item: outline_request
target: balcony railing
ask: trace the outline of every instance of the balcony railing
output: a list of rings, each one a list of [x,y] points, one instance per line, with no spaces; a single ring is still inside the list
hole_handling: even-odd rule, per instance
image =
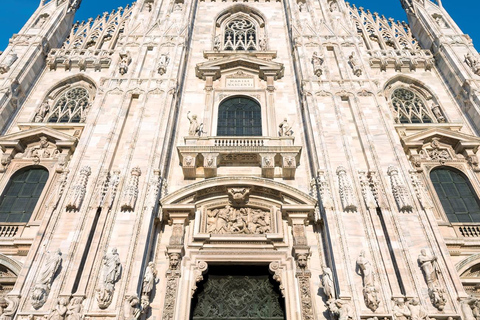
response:
[[[16,236],[19,232],[20,226],[18,225],[0,225],[0,238],[12,238]]]
[[[194,179],[200,177],[213,177],[217,175],[217,169],[220,167],[232,167],[236,166],[251,167],[261,167],[261,176],[272,179],[275,175],[275,168],[281,168],[281,176],[285,179],[294,179],[296,169],[299,164],[301,152],[301,146],[294,146],[294,137],[194,137],[190,136],[185,138],[185,145],[177,147],[184,175],[188,179]]]

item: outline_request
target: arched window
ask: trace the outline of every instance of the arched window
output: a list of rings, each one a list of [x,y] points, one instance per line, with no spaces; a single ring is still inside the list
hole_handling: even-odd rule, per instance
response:
[[[441,168],[431,170],[430,177],[443,208],[450,222],[454,223],[457,222],[463,223],[480,222],[480,209],[479,200],[467,178],[461,173],[453,169],[447,168]]]
[[[57,123],[79,123],[85,121],[87,111],[90,101],[90,96],[88,91],[82,87],[74,87],[65,92],[58,98],[53,106],[44,117],[44,122]]]
[[[245,97],[234,97],[225,100],[219,105],[218,117],[217,136],[262,136],[261,115],[261,107],[255,100]]]
[[[409,90],[403,88],[399,88],[394,91],[392,95],[392,103],[395,114],[395,119],[397,123],[424,123],[445,122],[445,119],[438,105],[434,105],[431,109],[426,106],[424,101],[415,93]]]
[[[0,222],[19,223],[24,223],[28,222],[48,179],[49,175],[48,170],[41,168],[30,168],[30,169],[19,171],[12,176],[0,199]]]
[[[257,35],[256,28],[253,22],[248,19],[244,18],[239,18],[232,21],[228,22],[225,27],[224,36],[224,50],[257,50]]]

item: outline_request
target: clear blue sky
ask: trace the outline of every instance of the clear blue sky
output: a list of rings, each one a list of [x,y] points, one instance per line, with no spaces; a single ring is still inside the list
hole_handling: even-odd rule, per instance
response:
[[[1,23],[0,34],[0,51],[4,49],[8,44],[8,40],[13,34],[18,32],[39,4],[40,0],[19,0],[13,1],[1,0],[2,10],[0,10],[0,19]],[[449,12],[459,25],[463,31],[471,36],[477,49],[480,50],[480,30],[478,22],[478,12],[480,12],[480,1],[476,0],[469,0],[461,2],[457,0],[443,0],[443,5]],[[400,4],[400,0],[350,0],[350,2],[370,10],[398,20],[406,20],[406,16]],[[77,13],[76,20],[84,20],[90,17],[95,17],[99,14],[127,4],[134,0],[83,0],[80,10]]]

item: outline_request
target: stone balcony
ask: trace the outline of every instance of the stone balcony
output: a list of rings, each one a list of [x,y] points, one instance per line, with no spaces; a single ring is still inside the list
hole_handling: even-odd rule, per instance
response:
[[[244,168],[243,172],[255,176],[257,171],[262,177],[269,178],[295,179],[295,175],[296,169],[300,162],[301,150],[301,146],[294,146],[294,137],[202,137],[190,136],[184,138],[185,145],[177,147],[182,168],[185,179],[208,178],[215,177],[219,174],[219,169],[229,168]]]

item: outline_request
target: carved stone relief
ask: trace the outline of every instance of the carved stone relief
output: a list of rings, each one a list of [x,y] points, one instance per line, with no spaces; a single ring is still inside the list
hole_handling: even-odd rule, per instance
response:
[[[110,209],[117,194],[118,185],[120,180],[120,171],[116,170],[111,173],[107,173],[107,174],[103,183],[101,189],[99,196],[99,201],[98,206],[101,207],[105,205]]]
[[[390,166],[387,173],[390,177],[393,195],[400,211],[403,212],[408,212],[412,211],[413,207],[411,201],[408,191],[406,187],[401,181],[400,176],[399,178],[398,168],[394,167],[395,166]]]
[[[44,305],[50,292],[51,286],[60,267],[62,262],[61,251],[57,250],[56,252],[46,254],[46,257],[39,274],[34,288],[31,296],[31,300],[32,306],[36,309],[38,309]]]
[[[327,180],[326,176],[326,172],[322,170],[318,170],[317,173],[316,181],[319,193],[320,193],[320,199],[322,202],[323,207],[326,209],[333,209],[334,205],[333,206],[333,201],[330,190]]]
[[[250,188],[248,187],[243,187],[241,188],[228,188],[227,190],[229,197],[229,201],[231,205],[236,206],[245,206],[249,201]]]
[[[313,309],[313,304],[311,294],[311,290],[310,283],[311,273],[308,267],[308,253],[299,253],[294,255],[297,263],[297,269],[296,276],[298,280],[299,284],[300,296],[301,305],[302,319],[307,320],[314,320]]]
[[[415,170],[411,170],[410,175],[413,187],[414,187],[417,198],[421,204],[425,209],[429,209],[433,208],[433,205],[431,201],[427,191],[424,184],[421,182],[421,178],[419,172],[418,174]]]
[[[132,211],[135,209],[135,205],[138,197],[139,190],[138,186],[139,182],[139,178],[141,174],[141,171],[139,167],[134,167],[131,171],[130,181],[128,185],[125,189],[123,193],[123,199],[121,207],[122,211]]]
[[[354,314],[353,309],[348,301],[342,300],[343,299],[339,299],[333,300],[333,299],[327,303],[328,308],[331,314],[335,320],[350,320],[354,318]]]
[[[270,211],[268,211],[256,208],[246,207],[235,208],[229,205],[224,206],[226,207],[206,210],[206,232],[213,234],[263,234],[271,232],[271,224],[272,216]]]
[[[165,300],[162,319],[169,320],[174,320],[174,311],[178,286],[179,279],[181,275],[180,269],[181,257],[180,253],[168,253],[169,263],[169,268],[166,274],[167,275],[166,284]]]
[[[346,169],[341,166],[337,168],[337,172],[339,187],[339,191],[342,204],[345,212],[352,211],[357,211],[357,206],[353,188],[349,179],[347,175]]]

